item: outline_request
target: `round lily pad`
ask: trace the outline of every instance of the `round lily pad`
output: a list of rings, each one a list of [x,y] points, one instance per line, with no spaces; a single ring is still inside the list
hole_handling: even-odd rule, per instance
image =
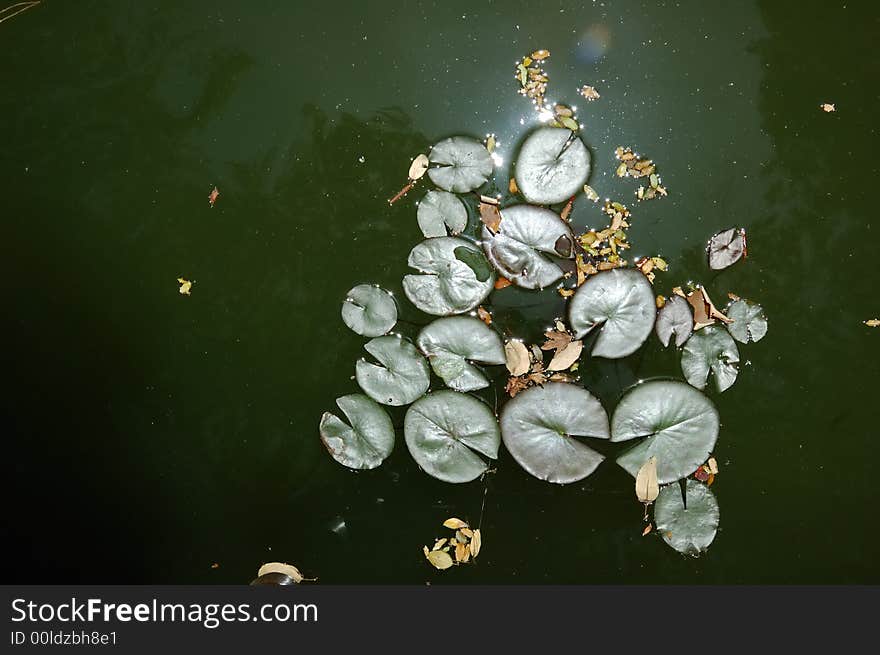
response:
[[[712,491],[705,485],[693,480],[687,480],[685,488],[687,507],[683,501],[680,486],[676,484],[662,488],[655,503],[654,519],[657,530],[667,544],[683,554],[697,556],[706,550],[715,538],[720,519],[719,507]]]
[[[388,335],[375,338],[365,344],[365,348],[381,365],[374,364],[363,359],[359,360],[356,365],[356,379],[361,388],[374,400],[382,404],[396,406],[409,404],[424,394],[429,389],[430,379],[428,364],[412,343],[405,338],[395,335]]]
[[[524,141],[515,164],[515,177],[518,188],[528,201],[537,204],[552,204],[564,201],[579,192],[587,180],[590,172],[590,155],[582,140],[569,129],[544,126],[533,131]]]
[[[493,162],[490,154],[484,145],[471,137],[455,136],[439,142],[430,150],[429,159],[432,166],[427,172],[433,183],[444,190],[459,193],[469,192],[483,185],[493,172]]]
[[[734,339],[742,343],[757,342],[766,335],[768,328],[768,322],[761,305],[740,298],[729,305],[725,313],[733,322],[727,325],[728,330]]]
[[[720,270],[728,267],[740,259],[744,254],[746,246],[744,231],[731,228],[714,235],[707,244],[707,250],[710,268],[714,270]]]
[[[502,341],[497,333],[477,318],[460,316],[437,319],[423,329],[416,340],[417,346],[428,359],[435,373],[442,378],[447,386],[458,391],[471,391],[489,386],[489,381],[479,368],[470,363],[474,361],[495,365],[504,364],[506,360]]]
[[[572,257],[573,235],[570,226],[555,213],[545,208],[528,205],[514,205],[501,211],[502,218],[496,234],[484,226],[482,232],[482,244],[487,257],[497,271],[520,287],[531,289],[542,288],[551,285],[563,276],[563,270],[542,252],[565,258]]]
[[[467,224],[468,218],[467,210],[463,202],[455,194],[444,191],[430,190],[418,204],[417,215],[418,223],[425,237],[436,237],[447,236],[447,227],[454,236],[464,230]]]
[[[603,460],[603,456],[585,444],[579,437],[606,439],[610,436],[607,414],[597,399],[585,389],[574,384],[552,382],[542,386],[536,386],[519,393],[504,406],[500,419],[502,436],[505,446],[520,465],[533,476],[554,483],[565,484],[580,480],[590,475]]]
[[[374,337],[386,334],[393,328],[397,321],[397,307],[393,296],[387,291],[375,285],[362,284],[350,289],[343,303],[341,313],[344,323],[357,334],[368,337]]]
[[[612,269],[590,276],[569,301],[569,322],[575,333],[575,338],[580,338],[597,327],[601,330],[592,350],[592,355],[610,358],[620,358],[633,353],[644,343],[653,328],[656,311],[653,290],[643,273],[633,269]]]
[[[393,449],[395,437],[394,429],[390,418],[385,410],[376,402],[363,394],[352,394],[338,398],[335,403],[348,419],[350,426],[329,411],[323,414],[319,428],[321,439],[331,456],[345,466],[355,469],[372,469],[377,467],[389,456]]]
[[[688,340],[682,353],[681,365],[683,374],[689,383],[698,389],[705,389],[710,369],[714,375],[717,391],[722,392],[732,386],[738,374],[739,353],[735,342],[725,329],[715,326],[709,326],[696,331]]]
[[[409,254],[408,265],[421,273],[404,276],[403,285],[406,296],[417,308],[426,313],[441,316],[464,313],[475,308],[493,289],[495,276],[479,247],[468,241],[455,237],[439,237],[428,239],[416,245]],[[484,273],[477,264],[482,261]]]
[[[625,394],[613,413],[611,424],[611,440],[615,442],[642,439],[639,443],[618,458],[617,463],[635,477],[640,469],[652,456],[656,457],[657,478],[660,484],[670,483],[690,475],[708,458],[716,442],[720,423],[718,412],[710,400],[703,394],[683,382],[656,380],[639,384]]]
[[[669,345],[671,337],[675,335],[675,347],[681,347],[691,335],[694,321],[692,311],[686,299],[674,294],[660,310],[657,317],[655,328],[656,333],[664,347]]]
[[[404,421],[404,434],[409,451],[421,468],[434,477],[447,482],[460,483],[472,481],[488,469],[488,465],[481,455],[491,459],[497,459],[500,442],[500,434],[496,418],[486,404],[467,394],[448,390],[442,390],[430,394],[414,403],[407,411]]]

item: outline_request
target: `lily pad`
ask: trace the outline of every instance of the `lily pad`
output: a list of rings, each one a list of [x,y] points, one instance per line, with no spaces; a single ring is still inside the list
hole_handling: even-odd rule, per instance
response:
[[[500,434],[496,418],[486,404],[467,394],[446,390],[442,390],[430,394],[414,403],[407,411],[404,421],[404,434],[409,451],[421,468],[434,477],[447,482],[460,483],[472,481],[487,470],[488,464],[481,456],[496,460],[500,443]]]
[[[396,302],[389,292],[375,285],[362,284],[350,289],[343,303],[341,313],[344,323],[357,334],[368,337],[374,337],[386,334],[394,327],[398,319]]]
[[[655,300],[652,287],[641,272],[631,269],[611,269],[592,276],[580,287],[571,299],[569,305],[569,323],[575,333],[575,338],[580,338],[598,326],[601,331],[592,350],[592,355],[610,358],[620,358],[633,353],[644,343],[653,328],[656,314]]]
[[[681,364],[683,374],[689,383],[700,390],[706,387],[710,369],[714,375],[717,389],[720,393],[732,386],[738,374],[739,353],[735,342],[725,329],[715,326],[709,326],[697,331],[689,338],[683,350]]]
[[[575,384],[552,382],[541,386],[532,387],[518,394],[505,405],[500,418],[502,437],[507,449],[522,467],[533,476],[546,481],[562,484],[574,482],[589,476],[604,459],[602,455],[585,444],[579,437],[606,439],[610,436],[607,414],[597,399],[585,389]]]
[[[741,258],[745,251],[745,237],[744,232],[735,228],[730,228],[715,235],[711,238],[707,246],[709,265],[711,269],[716,270],[727,268]]]
[[[672,336],[675,335],[675,347],[681,347],[687,340],[693,331],[694,318],[688,300],[676,295],[670,298],[660,310],[657,317],[655,328],[656,333],[664,347],[668,346]]]
[[[457,316],[437,319],[422,330],[416,342],[420,350],[428,359],[434,371],[450,388],[464,392],[489,387],[489,381],[477,367],[470,363],[474,361],[495,365],[504,364],[506,360],[503,345],[499,335],[480,320],[472,317]]]
[[[703,394],[683,382],[656,380],[639,384],[625,394],[613,413],[611,424],[611,441],[618,442],[636,439],[644,439],[617,459],[618,464],[635,477],[642,466],[652,456],[656,457],[657,478],[660,484],[670,483],[690,475],[707,459],[716,442],[720,423],[718,412],[711,401]]]
[[[565,258],[571,257],[571,245],[574,239],[570,226],[555,213],[545,208],[528,205],[516,205],[504,209],[497,233],[484,226],[482,233],[482,244],[487,257],[497,271],[520,287],[531,289],[542,288],[551,285],[563,276],[563,270],[542,252]],[[567,248],[560,248],[560,241],[569,244]]]
[[[417,308],[426,313],[441,316],[464,313],[473,309],[492,292],[495,276],[492,270],[485,280],[478,279],[473,267],[475,263],[461,261],[461,248],[472,251],[474,259],[485,259],[479,247],[468,241],[455,237],[436,237],[424,241],[414,247],[409,255],[408,264],[422,273],[406,275],[403,281],[403,287],[407,297]]]
[[[454,194],[444,191],[430,190],[418,205],[417,214],[418,224],[425,237],[436,237],[447,236],[447,227],[454,236],[464,230],[467,224],[468,216],[464,203]]]
[[[720,519],[719,507],[712,491],[705,485],[693,480],[687,480],[685,488],[687,507],[685,507],[679,485],[670,485],[662,489],[655,504],[654,518],[657,529],[666,543],[681,553],[696,557],[707,549],[715,538]]]
[[[490,154],[484,145],[471,137],[455,136],[439,142],[430,150],[429,159],[432,166],[427,172],[433,183],[444,190],[459,193],[469,192],[483,185],[493,172],[493,162]]]
[[[336,404],[348,419],[350,426],[329,411],[323,414],[319,429],[322,441],[333,458],[344,466],[355,469],[372,469],[377,467],[389,456],[393,449],[395,437],[393,425],[386,411],[373,400],[362,394],[352,394],[337,398]]]
[[[740,298],[729,305],[725,313],[733,322],[727,325],[728,330],[734,339],[742,343],[756,342],[764,337],[768,329],[768,322],[761,305]]]
[[[526,138],[519,152],[515,167],[515,177],[518,188],[528,201],[538,204],[552,204],[565,201],[582,189],[590,173],[590,154],[581,139],[568,129],[545,126],[536,129]]]
[[[424,394],[429,388],[430,376],[427,362],[409,340],[396,335],[389,335],[375,338],[365,344],[365,348],[381,365],[374,364],[362,359],[356,363],[356,379],[361,388],[374,400],[382,404],[396,406],[409,404]]]

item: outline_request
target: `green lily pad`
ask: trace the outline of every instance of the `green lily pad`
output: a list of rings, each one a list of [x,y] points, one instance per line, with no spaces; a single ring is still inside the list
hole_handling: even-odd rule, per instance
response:
[[[417,215],[418,223],[425,237],[439,237],[447,235],[447,228],[454,235],[463,231],[467,225],[468,217],[467,210],[463,202],[454,194],[444,191],[430,190],[418,204]]]
[[[679,552],[696,557],[707,549],[715,538],[720,519],[719,507],[712,491],[705,485],[693,480],[687,480],[685,488],[687,507],[685,508],[679,484],[670,485],[662,488],[655,503],[654,516],[655,525],[665,542]]]
[[[734,321],[726,326],[728,330],[734,339],[742,343],[757,342],[766,335],[768,328],[768,322],[761,305],[741,298],[731,303],[726,310],[726,315]]]
[[[611,441],[618,442],[636,439],[643,440],[618,458],[617,463],[635,477],[642,466],[652,456],[656,457],[657,476],[660,484],[670,483],[690,475],[708,458],[716,443],[720,422],[717,410],[706,396],[684,382],[656,380],[639,384],[625,394],[613,413],[611,424]]]
[[[485,280],[479,280],[474,270],[474,262],[466,263],[456,255],[456,250],[462,248],[473,252],[472,259],[480,258],[485,259],[479,247],[468,241],[455,237],[439,237],[428,239],[416,245],[409,254],[408,265],[421,273],[404,276],[403,285],[406,296],[417,308],[426,313],[441,316],[465,313],[476,307],[492,292],[495,276],[492,270]]]
[[[489,387],[489,381],[479,368],[470,363],[475,361],[495,365],[504,364],[506,360],[502,342],[498,334],[480,320],[472,317],[457,316],[437,319],[423,329],[416,340],[417,346],[428,359],[435,373],[444,380],[447,386],[455,390],[464,392]]]
[[[375,338],[365,344],[365,348],[381,365],[374,364],[362,359],[356,363],[356,379],[361,388],[374,400],[382,404],[396,406],[409,404],[424,394],[429,388],[430,376],[427,362],[410,341],[397,335],[389,335]]]
[[[355,469],[372,469],[378,467],[392,452],[395,439],[394,429],[390,418],[385,410],[376,402],[363,394],[352,394],[341,397],[336,400],[337,405],[348,419],[350,426],[331,412],[325,412],[322,417],[319,429],[322,441],[333,458],[344,466]]]
[[[375,285],[362,284],[350,289],[343,303],[341,313],[344,323],[357,334],[368,337],[374,337],[386,334],[393,328],[397,321],[397,307],[393,296],[387,291]]]
[[[477,478],[489,468],[482,456],[492,459],[497,459],[500,442],[500,434],[496,418],[488,406],[470,395],[450,390],[442,390],[430,394],[414,403],[407,411],[404,421],[404,434],[409,451],[420,467],[430,475],[443,481],[454,483],[468,482]]]
[[[471,137],[455,136],[439,142],[430,150],[429,159],[432,166],[427,172],[433,183],[442,189],[457,193],[465,193],[478,188],[484,184],[493,171],[493,162],[490,154],[484,145]]]
[[[515,166],[515,178],[519,190],[528,201],[537,204],[553,204],[567,200],[580,191],[586,182],[590,172],[590,155],[584,143],[569,129],[544,126],[536,129],[525,139],[518,155]]]
[[[657,335],[664,347],[668,346],[672,336],[675,335],[675,347],[681,347],[687,340],[693,331],[693,315],[689,303],[682,297],[675,295],[668,299],[666,303],[660,310],[656,319],[655,330]]]
[[[736,228],[729,228],[713,236],[707,245],[707,250],[710,269],[719,270],[729,267],[737,261],[744,255],[746,247],[745,232]]]
[[[590,475],[605,457],[588,446],[579,437],[606,439],[610,436],[607,414],[597,399],[585,389],[573,384],[552,382],[542,386],[535,386],[519,393],[504,406],[500,419],[502,436],[505,446],[517,462],[530,474],[540,479],[555,483],[564,484],[578,481]]]
[[[643,274],[635,269],[613,269],[590,276],[569,301],[569,323],[579,339],[597,327],[601,330],[592,350],[592,355],[615,359],[632,354],[645,342],[654,325],[656,310],[653,289]]]
[[[561,254],[557,249],[560,239],[572,245],[574,238],[570,226],[555,213],[545,208],[528,205],[515,205],[501,211],[502,218],[496,234],[484,226],[482,232],[482,244],[487,257],[497,271],[520,287],[531,289],[542,288],[553,284],[563,276],[563,270],[543,253],[570,258],[571,248]]]
[[[689,383],[698,389],[704,389],[707,383],[709,370],[714,374],[717,391],[722,392],[734,384],[738,374],[739,353],[735,342],[725,329],[715,326],[709,326],[696,331],[688,340],[683,350],[681,364],[683,374]]]

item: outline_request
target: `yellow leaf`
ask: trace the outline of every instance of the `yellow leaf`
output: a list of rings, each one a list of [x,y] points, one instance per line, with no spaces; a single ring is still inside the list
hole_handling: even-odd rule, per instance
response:
[[[558,291],[559,295],[565,298],[567,298],[573,295],[574,295],[575,291],[573,289],[559,288]]]
[[[820,106],[821,109],[827,113],[833,112],[836,111],[835,105],[831,103],[822,103]]]
[[[279,573],[288,576],[297,584],[303,581],[314,581],[318,578],[305,578],[299,570],[294,566],[289,564],[278,562],[270,562],[262,565],[258,571],[258,577],[271,573]]]
[[[466,527],[462,527],[460,531],[464,536],[468,538],[472,538],[474,533],[473,532],[473,531]]]
[[[466,556],[469,552],[468,546],[463,543],[457,543],[455,550],[455,557],[456,561],[461,562],[465,561]]]
[[[509,185],[509,191],[511,194],[515,194],[519,192],[519,190],[515,179],[514,178],[510,178]]]
[[[457,530],[463,528],[467,528],[468,524],[460,519],[452,517],[443,522],[443,526],[452,529]]]
[[[178,283],[180,284],[179,293],[183,295],[191,295],[190,292],[193,284],[194,283],[183,278],[177,278]]]
[[[492,134],[487,137],[486,143],[486,147],[487,151],[491,153],[494,152],[496,145],[496,138],[494,134]]]
[[[436,551],[441,549],[446,543],[449,540],[446,538],[441,538],[443,539],[438,539],[435,543],[432,550]]]
[[[523,375],[528,372],[531,364],[527,348],[521,341],[511,340],[504,345],[504,349],[506,358],[506,365],[511,375],[516,376]]]
[[[659,488],[656,467],[656,457],[652,456],[642,466],[638,472],[635,485],[636,490],[636,494],[640,502],[648,504],[653,502],[657,497],[659,493]]]
[[[655,300],[656,307],[659,309],[665,306],[666,302],[666,298],[662,295],[658,295]]]
[[[871,319],[864,321],[864,324],[869,327],[880,327],[880,319]]]
[[[592,201],[596,201],[599,200],[599,196],[597,192],[589,185],[584,185],[584,191],[587,198]]]
[[[530,55],[531,59],[538,61],[542,61],[550,56],[550,52],[545,49],[537,50]]]
[[[472,557],[476,558],[480,552],[481,546],[481,533],[479,529],[475,529],[474,532],[473,537],[470,543],[470,553]]]
[[[436,568],[440,570],[444,570],[453,566],[453,561],[451,557],[448,553],[437,550],[428,552],[427,557],[428,561]]]

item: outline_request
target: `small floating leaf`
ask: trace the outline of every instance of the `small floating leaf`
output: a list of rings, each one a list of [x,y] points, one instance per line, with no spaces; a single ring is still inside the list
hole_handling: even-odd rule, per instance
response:
[[[418,347],[427,357],[435,373],[444,380],[447,386],[458,391],[471,391],[489,386],[489,381],[477,367],[470,363],[475,361],[495,365],[504,364],[506,360],[504,348],[498,334],[477,318],[460,316],[437,319],[423,329],[420,333],[416,342]]]
[[[444,570],[453,566],[453,561],[450,555],[445,552],[437,550],[433,550],[428,552],[426,556],[428,560],[433,566],[439,570]]]
[[[428,169],[429,163],[428,157],[424,154],[418,154],[412,162],[408,172],[408,178],[414,181],[420,179]]]
[[[635,352],[644,342],[653,328],[655,317],[655,299],[651,285],[639,271],[630,269],[614,269],[591,276],[577,291],[569,304],[569,321],[576,338],[582,337],[597,327],[601,330],[592,350],[592,355],[610,358],[620,358]]]
[[[454,194],[444,191],[430,190],[418,205],[417,216],[418,224],[425,237],[441,237],[447,235],[447,227],[454,236],[464,230],[467,224],[468,216],[466,208],[460,199]]]
[[[745,231],[734,228],[730,228],[719,233],[713,236],[710,240],[707,247],[710,268],[714,270],[720,270],[730,266],[737,261],[744,255],[745,249]]]
[[[821,106],[820,107],[824,112],[828,113],[835,112],[836,110],[835,104],[829,103],[823,103],[819,105]]]
[[[443,522],[443,526],[453,530],[457,530],[463,528],[468,528],[468,524],[460,519],[452,517]]]
[[[486,404],[467,394],[441,389],[418,400],[407,410],[404,421],[404,433],[408,448],[415,461],[429,475],[446,482],[461,483],[474,480],[487,470],[488,465],[479,455],[496,460],[500,443],[500,432],[495,416]]]
[[[634,476],[651,457],[656,456],[657,479],[660,484],[666,484],[688,476],[705,460],[715,445],[720,423],[718,412],[706,396],[682,382],[658,380],[638,384],[625,394],[615,409],[611,422],[611,440],[615,442],[643,439],[617,459],[618,464]]]
[[[696,556],[705,551],[714,540],[719,523],[720,515],[718,505],[714,495],[708,487],[693,480],[687,480],[685,488],[687,507],[683,503],[682,495],[679,485],[669,485],[662,489],[655,505],[654,516],[657,529],[662,535],[667,544],[676,550],[684,554]]]
[[[336,403],[339,408],[349,420],[350,426],[330,412],[324,412],[320,424],[320,437],[332,457],[342,465],[355,469],[372,469],[377,467],[389,456],[393,449],[395,437],[394,429],[390,418],[385,410],[376,402],[363,394],[352,394],[337,398]]]
[[[406,339],[395,335],[376,337],[364,345],[365,349],[379,361],[381,365],[374,364],[362,359],[356,363],[356,379],[361,388],[374,400],[382,404],[396,406],[409,404],[424,394],[429,389],[430,379],[428,364],[412,343]]]
[[[547,371],[562,371],[571,367],[574,363],[578,361],[582,351],[583,343],[579,341],[572,341],[556,353],[546,368]]]
[[[716,326],[709,326],[694,333],[688,340],[683,350],[681,364],[682,372],[689,383],[698,389],[705,389],[710,369],[714,375],[717,389],[720,393],[732,386],[736,379],[738,372],[739,353],[736,344],[726,330]]]
[[[517,340],[511,340],[504,344],[504,349],[506,360],[506,366],[511,375],[516,376],[523,375],[528,372],[531,365],[531,361],[529,355],[528,350],[522,342]]]
[[[880,319],[869,319],[863,322],[866,326],[871,327],[880,327]]]
[[[765,336],[768,328],[768,322],[761,305],[742,299],[737,299],[727,307],[726,314],[733,321],[726,326],[733,338],[742,343],[756,342]]]
[[[676,347],[681,347],[690,336],[693,330],[693,317],[689,303],[682,297],[675,295],[664,301],[664,303],[658,314],[655,330],[658,337],[664,346],[668,346],[671,338],[674,333]]]
[[[209,206],[213,207],[220,194],[216,186],[215,186],[208,196],[209,202]]]
[[[606,439],[610,436],[607,415],[598,400],[582,387],[569,383],[551,382],[541,386],[535,386],[519,393],[503,407],[500,420],[502,436],[507,449],[524,469],[537,478],[560,484],[575,482],[589,476],[603,460],[603,456],[583,443],[579,437]]]
[[[515,176],[518,187],[529,202],[540,204],[552,204],[566,200],[577,192],[586,182],[590,172],[590,155],[584,143],[570,130],[545,126],[537,128],[525,139],[519,152],[515,167]]]
[[[429,161],[437,166],[429,169],[428,174],[432,182],[444,190],[459,193],[469,192],[483,185],[492,173],[493,169],[492,157],[484,145],[471,137],[456,136],[444,140],[436,144],[429,153]]]
[[[479,555],[481,548],[482,541],[481,537],[481,533],[480,529],[475,529],[469,547],[471,556],[475,558]]]
[[[483,257],[477,245],[456,237],[436,237],[424,241],[413,248],[408,259],[408,265],[422,273],[406,275],[402,284],[407,297],[417,308],[429,314],[440,315],[460,314],[474,309],[489,295],[494,285],[494,272],[485,280],[478,280],[473,268],[456,256],[457,248],[466,248]]]
[[[659,494],[659,487],[657,474],[656,457],[652,455],[640,468],[635,479],[635,488],[637,497],[640,502],[647,504],[654,502]]]
[[[393,328],[397,321],[397,307],[393,296],[387,291],[375,285],[361,284],[349,290],[342,305],[341,314],[344,323],[357,334],[368,337],[374,337],[386,334]]]
[[[258,571],[257,576],[258,578],[269,574],[276,573],[288,576],[293,582],[298,584],[304,581],[314,581],[318,578],[305,578],[297,567],[286,563],[276,562],[270,562],[262,565]]]
[[[177,282],[180,284],[179,290],[180,295],[191,295],[191,289],[193,285],[193,282],[182,278],[177,278]]]

